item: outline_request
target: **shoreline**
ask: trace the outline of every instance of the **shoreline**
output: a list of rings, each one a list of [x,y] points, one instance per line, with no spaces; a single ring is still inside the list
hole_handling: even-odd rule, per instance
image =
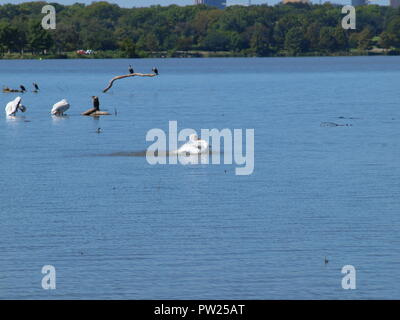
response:
[[[35,60],[80,59],[143,59],[166,58],[246,58],[250,58],[303,57],[340,57],[363,56],[396,56],[400,55],[400,50],[394,49],[390,50],[386,50],[378,48],[374,48],[374,49],[362,51],[356,50],[349,52],[338,52],[332,53],[316,52],[312,52],[305,54],[298,55],[278,54],[266,56],[260,56],[251,54],[228,51],[179,51],[169,52],[165,51],[155,52],[142,52],[141,54],[133,56],[128,56],[120,51],[98,51],[88,55],[78,54],[75,52],[70,52],[55,54],[30,54],[8,53],[0,56],[0,60]]]

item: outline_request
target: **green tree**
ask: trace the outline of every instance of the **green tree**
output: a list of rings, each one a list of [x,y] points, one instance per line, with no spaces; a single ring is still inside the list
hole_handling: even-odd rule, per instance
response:
[[[77,25],[73,24],[67,24],[60,21],[57,25],[56,30],[52,31],[52,34],[55,46],[59,52],[74,51],[81,48],[81,41]]]
[[[299,21],[297,16],[290,14],[288,14],[281,17],[275,22],[273,30],[273,35],[274,41],[277,45],[278,48],[283,48],[285,45],[286,40],[286,36],[289,30],[293,28],[300,27],[301,25]]]
[[[125,39],[119,43],[119,47],[123,53],[125,58],[137,58],[138,56],[138,55],[136,51],[136,47],[132,40],[129,39]]]
[[[153,52],[159,50],[159,42],[156,36],[153,32],[148,32],[150,33],[144,34],[138,39],[137,46],[140,50],[145,50]]]
[[[203,45],[204,49],[212,51],[223,51],[228,50],[230,44],[230,40],[228,35],[225,32],[212,30],[214,31],[209,32],[205,38],[204,41]]]
[[[327,3],[320,5],[294,4],[269,6],[261,5],[248,7],[242,6],[230,6],[224,10],[202,5],[180,7],[176,5],[139,8],[121,8],[117,5],[101,1],[87,5],[83,4],[65,5],[55,4],[57,11],[57,30],[43,30],[38,23],[42,19],[41,8],[44,2],[32,1],[17,5],[10,4],[0,5],[0,52],[22,52],[29,48],[34,54],[57,50],[58,52],[73,51],[77,49],[110,50],[119,50],[123,56],[133,56],[137,53],[141,56],[151,55],[160,51],[168,51],[174,55],[179,55],[179,51],[186,50],[230,51],[239,54],[250,54],[260,56],[270,56],[276,54],[300,55],[310,52],[325,54],[349,51],[351,47],[365,50],[371,48],[376,42],[376,36],[380,36],[379,46],[386,48],[400,47],[400,11],[389,7],[372,5],[357,7],[357,31],[344,30],[338,25],[343,17],[340,6]]]
[[[31,49],[32,53],[39,53],[46,54],[52,47],[54,43],[53,39],[51,35],[50,31],[43,29],[40,22],[32,21],[29,25],[28,38],[27,36],[29,48]]]
[[[383,48],[388,49],[389,49],[393,46],[398,46],[398,41],[393,33],[387,32],[382,32],[380,35],[379,45]]]
[[[346,34],[342,27],[336,27],[333,33],[333,36],[335,40],[336,46],[337,47],[333,50],[344,50],[348,49],[349,45],[348,44],[348,39]]]
[[[400,16],[395,16],[389,21],[386,32],[383,32],[382,44],[383,44],[385,48],[388,48],[392,46],[395,47],[399,48],[400,46]]]
[[[326,51],[332,51],[332,52],[337,50],[337,44],[335,36],[335,28],[331,27],[323,27],[320,29],[319,46],[320,48]]]
[[[271,34],[271,30],[269,29],[264,25],[260,23],[256,23],[252,28],[251,32],[251,36],[250,43],[251,48],[257,56],[266,56],[270,55],[272,51],[271,46],[272,38]]]
[[[304,32],[300,29],[295,27],[289,30],[286,34],[285,39],[285,43],[284,47],[288,54],[291,55],[295,55],[293,56],[299,55],[303,53],[307,50],[307,41],[304,36]]]
[[[313,50],[317,50],[321,47],[319,46],[320,42],[320,33],[321,25],[318,23],[311,23],[307,28],[305,33],[305,37],[307,40],[309,44],[309,48]]]
[[[365,27],[358,35],[358,39],[357,37],[358,43],[358,48],[363,50],[367,50],[371,48],[372,44],[372,39],[374,35],[374,34],[371,28],[367,27]]]

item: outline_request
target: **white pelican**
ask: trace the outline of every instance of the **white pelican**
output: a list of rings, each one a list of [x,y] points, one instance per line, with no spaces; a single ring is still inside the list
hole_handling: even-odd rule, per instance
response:
[[[191,155],[204,153],[208,151],[208,143],[204,140],[199,139],[197,135],[193,134],[189,136],[189,141],[179,148],[176,152],[176,153],[181,154],[189,154]]]
[[[53,105],[53,107],[50,114],[60,116],[64,115],[64,112],[68,110],[70,106],[66,99],[64,99],[60,101]]]
[[[22,98],[18,96],[18,97],[11,101],[7,104],[5,109],[7,116],[15,116],[15,115],[18,111],[19,110],[23,112],[27,111],[26,110],[26,107],[21,104],[21,102]]]

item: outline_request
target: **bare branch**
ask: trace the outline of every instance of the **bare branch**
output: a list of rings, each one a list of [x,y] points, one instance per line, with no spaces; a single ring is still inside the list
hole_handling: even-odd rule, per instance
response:
[[[112,86],[114,82],[115,81],[117,80],[126,78],[131,77],[137,76],[144,77],[153,77],[157,75],[155,74],[146,74],[138,73],[134,73],[132,74],[117,76],[111,79],[107,87],[104,89],[103,90],[104,93],[108,91]]]

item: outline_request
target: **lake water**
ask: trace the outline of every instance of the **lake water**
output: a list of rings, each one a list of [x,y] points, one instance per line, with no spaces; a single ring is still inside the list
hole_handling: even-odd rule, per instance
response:
[[[400,57],[344,57],[340,58],[320,58],[103,60],[0,61],[0,85],[15,87],[23,84],[31,90],[31,82],[37,82],[42,90],[37,94],[31,92],[21,95],[28,111],[11,120],[7,119],[3,109],[18,94],[0,93],[0,104],[0,298],[35,299],[98,299],[345,299],[400,298],[400,182],[400,100],[398,84],[400,77]],[[236,165],[149,165],[144,157],[106,156],[115,152],[133,152],[145,150],[151,143],[144,139],[151,128],[167,130],[169,120],[178,120],[178,129],[255,128],[255,169],[251,176],[235,176]],[[100,92],[113,76],[127,73],[128,63],[138,72],[149,72],[154,65],[161,71],[157,78],[134,78],[117,81],[107,94]],[[91,95],[99,95],[102,109],[108,109],[113,115],[98,119],[80,116],[91,104]],[[43,290],[41,269],[45,264],[56,267],[57,290]],[[342,290],[342,270],[346,264],[356,267],[357,290]],[[66,97],[71,105],[67,118],[52,118],[49,113],[53,104]],[[324,127],[321,122],[332,122],[351,126]]]

